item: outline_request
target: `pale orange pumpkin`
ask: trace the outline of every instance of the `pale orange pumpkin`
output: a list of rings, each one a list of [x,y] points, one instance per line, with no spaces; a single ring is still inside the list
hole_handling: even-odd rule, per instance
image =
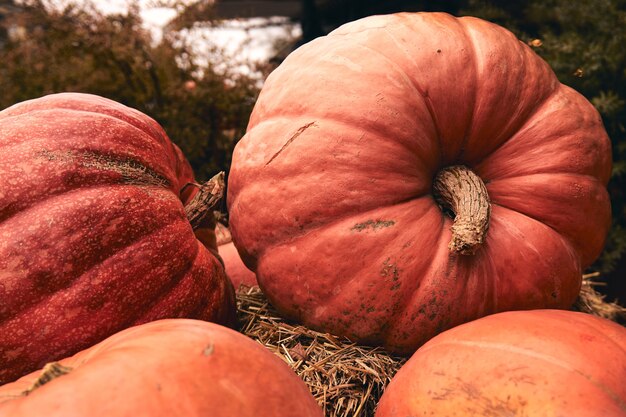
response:
[[[47,367],[48,375],[56,373],[56,377],[42,385],[41,371],[35,372],[0,388],[0,417],[27,417],[38,416],[59,417],[184,417],[322,417],[322,411],[304,383],[282,360],[258,343],[237,332],[212,323],[187,319],[170,319],[157,321],[127,329],[80,353]]]
[[[419,349],[398,372],[385,390],[377,408],[376,417],[436,416],[441,417],[464,416],[523,416],[622,417],[626,415],[626,329],[610,321],[582,313],[551,310],[538,310],[500,313],[465,324],[440,334]]]
[[[370,17],[350,23],[297,49],[268,77],[250,119],[247,133],[236,147],[229,176],[228,201],[232,237],[246,265],[255,271],[261,288],[281,314],[317,329],[348,337],[362,343],[381,344],[398,353],[410,353],[439,332],[485,315],[506,310],[571,307],[581,287],[581,273],[601,252],[610,223],[610,205],[606,186],[611,170],[610,144],[599,114],[583,96],[559,82],[546,62],[503,27],[472,17],[457,18],[443,13],[407,13]]]

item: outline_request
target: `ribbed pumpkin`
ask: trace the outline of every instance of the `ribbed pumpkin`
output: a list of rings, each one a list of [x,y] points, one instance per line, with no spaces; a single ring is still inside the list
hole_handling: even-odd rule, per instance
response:
[[[304,383],[284,362],[258,343],[237,332],[212,323],[186,319],[168,319],[154,322],[127,329],[90,348],[62,361],[48,365],[44,372],[38,371],[0,388],[0,417],[27,417],[38,416],[61,417],[291,417],[322,417],[322,411]]]
[[[507,29],[473,17],[456,18],[442,13],[405,13],[370,17],[350,23],[297,49],[270,75],[255,106],[246,134],[236,146],[229,177],[228,200],[231,233],[245,263],[255,271],[261,288],[280,312],[313,328],[346,336],[363,343],[382,344],[395,352],[409,353],[439,332],[490,313],[516,309],[569,308],[579,292],[582,271],[601,252],[610,222],[610,204],[606,188],[611,169],[610,144],[598,113],[582,95],[559,83],[549,66]]]
[[[221,265],[213,253],[196,239],[185,210],[198,188],[187,184],[193,181],[192,169],[182,154],[156,122],[142,113],[107,99],[91,95],[68,93],[49,96],[17,104],[0,112],[0,364],[0,382],[8,382],[51,361],[73,354],[128,326],[161,318],[186,317],[228,323],[234,322],[234,296]]]
[[[376,412],[376,417],[437,416],[522,416],[615,417],[626,416],[626,329],[610,321],[582,313],[553,310],[509,312],[489,316],[444,332],[420,348],[398,372],[385,390]]]

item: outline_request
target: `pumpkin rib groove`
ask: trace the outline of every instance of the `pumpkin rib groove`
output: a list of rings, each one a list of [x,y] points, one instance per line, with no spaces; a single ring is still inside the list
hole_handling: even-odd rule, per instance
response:
[[[569,247],[572,251],[576,252],[574,248],[569,239],[560,232],[550,225],[534,217],[527,214],[514,209],[500,203],[496,203],[491,201],[492,206],[496,206],[502,209],[508,210],[515,213],[542,225],[549,229],[557,235],[563,240],[567,242]]]
[[[311,229],[318,228],[322,226],[329,227],[342,222],[351,217],[358,216],[367,217],[367,214],[373,212],[380,211],[381,207],[384,208],[402,205],[415,200],[423,198],[430,198],[432,201],[432,196],[427,193],[417,197],[411,197],[394,203],[390,205],[382,206],[379,205],[370,209],[363,211],[357,211],[342,215],[343,216],[336,217],[331,221],[323,223],[310,222],[301,229],[296,232],[290,233],[288,238],[280,236],[272,240],[265,241],[267,242],[266,250],[273,248],[277,239],[282,239],[281,244],[283,244],[287,242],[292,243],[305,236]],[[262,258],[264,251],[255,255],[259,258]],[[433,203],[436,204],[436,203],[433,199]]]
[[[176,189],[177,179],[176,170],[161,164],[150,163],[139,155],[133,153],[133,147],[129,147],[128,155],[117,157],[113,156],[111,151],[107,152],[95,147],[91,148],[70,147],[62,149],[64,154],[56,155],[54,154],[61,151],[42,149],[36,153],[36,158],[46,158],[51,161],[60,161],[60,163],[67,163],[66,171],[72,172],[81,169],[95,169],[100,168],[103,172],[110,171],[122,174],[122,169],[115,170],[115,163],[120,162],[127,167],[133,168],[137,171],[144,169],[148,172],[152,172],[155,178],[160,178],[162,182],[166,181],[167,188],[178,195],[180,190]],[[134,130],[142,140],[154,143],[156,148],[153,153],[167,151],[162,144],[157,142],[145,131],[121,120],[122,125],[118,126],[121,132],[122,128]],[[21,147],[31,148],[37,139],[27,141],[18,141],[11,143],[0,144],[0,149],[5,151],[8,149],[17,151]],[[99,116],[103,119],[109,118],[119,121],[119,119],[105,115],[99,115],[93,112],[83,112]],[[29,113],[13,117],[25,117],[25,123],[32,117]],[[66,142],[71,145],[71,140],[61,140],[57,143],[65,144]],[[24,155],[25,159],[32,157],[32,153],[28,152]],[[59,164],[59,173],[63,172],[64,167]],[[137,143],[135,146],[137,150],[143,150]],[[178,162],[173,160],[174,164],[178,170]],[[106,170],[106,164],[110,164],[110,169]],[[170,172],[159,172],[161,168]],[[46,143],[45,139],[41,139],[42,143]],[[73,113],[77,111],[67,111]]]
[[[133,114],[128,119],[120,117],[120,112],[112,108],[110,103],[102,102],[100,109],[90,109],[60,106],[46,107],[31,109],[23,105],[29,101],[16,104],[20,106],[19,109],[24,111],[13,113],[14,109],[9,108],[3,111],[4,115],[0,115],[0,121],[6,119],[19,116],[26,116],[39,113],[45,113],[57,111],[79,112],[93,114],[100,117],[106,116],[124,123],[142,132],[153,139],[156,137],[162,146],[168,146],[167,142],[159,129],[155,128],[151,123],[144,122],[139,119],[142,115],[137,111],[129,107],[125,108],[127,114]],[[98,110],[114,110],[114,113],[103,113]],[[51,96],[43,96],[38,104],[42,104],[46,98]],[[93,96],[88,99],[94,101],[98,101]],[[59,93],[54,96],[60,96],[68,93]],[[76,95],[88,95],[79,93],[69,93]]]
[[[440,161],[437,165],[441,166],[443,162],[443,156],[440,130],[435,113],[433,109],[432,103],[429,97],[424,90],[413,77],[410,77],[408,73],[395,62],[389,58],[382,52],[367,45],[365,45],[350,37],[347,37],[346,40],[367,50],[375,53],[396,69],[413,89],[415,91],[416,95],[420,97],[429,113],[435,132],[435,137],[438,144],[438,150]],[[386,34],[397,44],[396,39],[388,32],[387,28],[383,28]],[[410,58],[406,53],[406,51],[402,51],[406,56]]]
[[[493,307],[493,311],[496,312],[500,311],[500,308],[498,300],[498,295],[500,292],[500,287],[501,285],[500,280],[504,278],[500,276],[496,273],[491,274],[492,279],[491,283],[492,292],[490,301]],[[487,268],[492,271],[496,271],[497,267],[494,262],[494,260],[490,257],[484,257],[488,264]]]
[[[471,50],[470,54],[474,69],[474,78],[473,82],[474,88],[474,92],[472,105],[468,107],[471,108],[471,114],[469,118],[469,121],[465,129],[465,136],[461,142],[457,156],[453,159],[456,161],[462,161],[462,156],[468,143],[474,122],[474,117],[476,110],[476,106],[478,94],[479,66],[477,60],[477,49],[474,43],[474,41],[469,32],[469,29],[466,23],[467,21],[463,19],[457,19],[455,22],[461,29],[467,44]]]
[[[368,32],[374,30],[384,29],[386,27],[384,26],[369,26],[371,27],[366,27],[362,28],[359,30],[353,30],[349,33],[343,33],[338,31],[340,30],[337,30],[342,28],[337,28],[332,31],[325,36],[328,37],[342,37],[347,39],[351,39],[351,36],[355,34],[363,33]],[[317,41],[318,40],[314,39],[313,42]]]
[[[488,189],[490,184],[496,184],[502,181],[508,181],[514,179],[526,178],[536,176],[542,176],[546,175],[578,177],[582,179],[590,180],[591,182],[596,183],[601,186],[605,185],[596,177],[592,175],[573,172],[567,172],[563,171],[561,172],[547,171],[545,172],[535,172],[526,174],[509,176],[497,178],[485,183]]]
[[[398,68],[398,71],[401,72],[414,88],[416,92],[423,101],[432,121],[433,126],[435,130],[435,137],[438,145],[439,161],[438,165],[440,168],[443,164],[444,153],[443,155],[443,144],[441,140],[441,130],[434,110],[432,101],[421,85],[419,85],[418,81],[409,75],[406,70],[401,67],[391,59],[386,57],[382,52],[378,51],[370,47],[366,48],[377,52],[381,56]],[[386,26],[383,31],[393,40],[396,45],[398,45],[397,39],[388,31]],[[398,47],[398,49],[402,51],[410,63],[412,61],[406,51]]]
[[[174,193],[172,178],[176,176],[159,173],[156,169],[150,167],[138,158],[136,159],[130,157],[116,158],[97,149],[72,149],[66,153],[73,153],[76,155],[65,155],[61,157],[67,158],[65,162],[77,163],[77,167],[68,166],[68,171],[72,171],[78,169],[97,168],[97,164],[102,162],[115,164],[115,162],[119,162],[123,165],[134,167],[137,171],[145,167],[145,171],[151,171],[154,177],[161,178],[161,183],[166,182],[163,187],[169,189]],[[56,156],[53,155],[55,151],[42,150],[37,157],[48,158],[52,161]],[[24,142],[7,145],[5,147],[9,147],[12,152],[23,145],[29,146],[33,143],[32,142]],[[120,173],[113,168],[108,171]],[[132,185],[143,185],[143,183],[132,184],[127,182]],[[26,155],[24,159],[28,159],[31,155]],[[101,171],[106,172],[107,170],[103,168]],[[93,162],[88,160],[93,158]],[[19,162],[18,159],[13,162]],[[156,179],[153,183],[157,183]]]
[[[552,355],[539,353],[533,350],[514,346],[509,344],[480,341],[472,341],[457,340],[453,341],[437,342],[420,349],[421,355],[435,348],[443,346],[447,346],[451,347],[456,346],[466,347],[472,349],[481,349],[496,350],[504,352],[508,354],[515,354],[520,355],[541,361],[581,376],[588,381],[594,386],[614,400],[619,407],[626,411],[626,402],[620,398],[620,396],[609,387],[591,376],[580,370],[570,366],[565,362]]]
[[[519,212],[497,204],[491,204],[500,210],[504,210],[526,219],[530,220],[531,223],[535,223],[556,238],[558,242],[562,244],[569,254],[578,254],[570,240],[548,225],[532,217]],[[580,290],[581,282],[578,280],[574,291],[571,291],[571,298],[566,305],[562,300],[557,304],[543,304],[542,308],[554,308],[567,309],[573,304]],[[544,282],[550,280],[552,285],[552,290],[557,290],[562,294],[561,286],[566,276],[562,270],[559,274],[555,274],[549,277],[543,277]],[[529,300],[518,300],[513,308],[507,306],[506,310],[518,310],[527,308],[539,308],[539,306],[530,304]],[[496,221],[500,223],[504,226],[508,223],[507,217],[499,213],[491,217]],[[579,278],[582,273],[580,262],[576,262],[576,267],[577,271],[576,278]],[[508,228],[513,227],[519,232],[521,231],[517,224],[513,224]],[[506,277],[499,276],[499,274],[493,274],[497,277],[496,282]],[[542,282],[541,280],[535,280],[532,284],[536,285]],[[546,254],[541,254],[541,256],[546,256]],[[533,245],[533,251],[536,251]]]
[[[19,218],[21,215],[25,217],[31,214],[30,211],[45,203],[45,204],[49,203],[56,198],[65,197],[69,195],[78,194],[83,191],[90,190],[97,188],[110,188],[113,186],[144,187],[149,188],[154,187],[160,191],[167,191],[164,188],[151,185],[143,185],[141,186],[116,183],[97,183],[93,184],[89,184],[85,186],[79,185],[75,188],[68,189],[59,191],[58,193],[48,194],[41,194],[45,197],[43,199],[34,201],[33,204],[18,207],[13,210],[2,210],[7,212],[8,216],[0,218],[0,229],[7,225],[5,224],[11,221],[15,218]]]
[[[121,125],[131,128],[134,131],[140,132],[142,136],[148,138],[150,142],[157,144],[162,147],[167,146],[165,142],[161,140],[161,136],[159,133],[159,140],[154,142],[154,136],[151,135],[152,132],[148,132],[143,127],[152,130],[149,126],[141,126],[131,123],[127,120],[117,117],[108,113],[101,113],[91,110],[70,108],[56,107],[52,108],[45,108],[14,114],[9,113],[7,116],[0,116],[0,121],[16,118],[29,118],[33,116],[42,114],[48,116],[47,118],[55,119],[55,113],[67,114],[68,113],[71,115],[77,113],[92,116],[96,119],[110,119],[114,120]],[[4,145],[0,144],[0,150]]]
[[[470,165],[476,165],[501,147],[515,135],[518,129],[522,126],[542,108],[545,102],[561,88],[557,78],[546,63],[538,58],[532,50],[509,31],[489,23],[491,27],[486,34],[509,39],[503,43],[510,42],[510,48],[517,53],[511,56],[517,61],[519,72],[512,72],[517,78],[508,80],[525,88],[534,87],[532,91],[540,91],[537,96],[525,96],[524,92],[517,87],[509,90],[521,92],[519,95],[507,97],[512,105],[506,114],[500,115],[506,119],[506,123],[501,124],[497,132],[492,132],[490,136],[499,140],[491,145],[491,149],[486,149],[470,158],[465,158]],[[488,90],[482,93],[486,83],[490,88],[488,80],[495,75],[485,70],[494,68],[483,68],[485,62],[489,62],[492,51],[488,49],[482,50],[486,40],[483,32],[483,28],[487,22],[471,17],[462,17],[457,19],[462,21],[473,46],[475,61],[479,69],[477,74],[481,80],[477,85],[477,97],[488,96],[494,92]],[[499,104],[486,102],[487,105],[500,108]],[[488,120],[482,117],[481,124],[489,124]],[[534,78],[536,69],[541,77]],[[529,84],[524,84],[525,79],[531,80]],[[539,88],[542,86],[549,86],[549,89]],[[476,135],[476,131],[471,134]]]
[[[32,310],[64,290],[75,286],[80,279],[95,268],[102,264],[102,259],[95,259],[93,264],[81,271],[62,288],[56,288],[50,293],[45,295],[37,301],[32,302],[28,305],[24,304],[21,305],[21,311],[17,314],[11,315],[10,319],[16,319],[24,315],[30,314]],[[136,245],[169,227],[175,225],[181,220],[174,220],[174,221],[143,235],[123,246],[111,253],[104,255],[104,259],[108,260],[119,255]],[[0,318],[0,324],[6,323],[10,320]]]
[[[568,233],[562,232],[558,230],[552,225],[542,220],[532,216],[526,213],[519,211],[504,204],[491,201],[492,206],[497,206],[504,209],[509,210],[525,217],[541,224],[547,227],[562,238],[567,241],[569,248],[575,252],[578,253],[571,238]]]
[[[27,202],[31,204],[14,207],[10,210],[8,210],[6,205],[1,212],[6,216],[0,218],[0,229],[7,222],[12,220],[15,216],[22,215],[26,216],[30,210],[31,210],[42,204],[48,203],[56,198],[70,195],[95,188],[109,188],[112,186],[122,186],[137,187],[137,185],[132,185],[108,182],[109,183],[96,183],[84,185],[80,184],[75,187],[62,190],[49,194],[38,194],[44,198],[37,200],[31,199]],[[146,188],[154,187],[160,190],[165,190],[161,187],[157,187],[152,185],[141,185]]]
[[[427,279],[419,279],[414,287],[410,291],[406,291],[402,299],[398,300],[395,311],[389,317],[402,317],[408,314],[408,310],[415,305],[414,299],[420,295],[420,289],[427,284]],[[437,242],[429,247],[433,248],[431,255],[436,254],[438,248],[442,245],[447,247],[447,242],[444,240],[448,239],[445,232],[446,218],[445,214],[441,212],[441,222],[439,230],[436,234],[439,236]],[[382,333],[381,338],[383,340],[389,340],[389,336],[395,331],[397,331],[395,324],[401,326],[400,320],[390,320],[390,324],[386,331]],[[427,272],[435,268],[435,264],[433,263],[428,267]],[[423,275],[429,277],[428,272]],[[411,302],[406,302],[408,300]]]
[[[198,267],[197,262],[200,260],[199,255],[201,250],[207,250],[212,257],[212,255],[202,243],[198,242],[193,258],[188,263],[188,267],[180,274],[176,278],[168,287],[165,291],[161,291],[151,302],[145,305],[142,310],[142,315],[137,317],[132,321],[127,323],[126,326],[136,325],[145,322],[145,317],[149,317],[152,313],[153,309],[166,299],[167,297],[181,285],[185,279],[193,279],[193,276],[187,276],[192,275],[194,268]],[[199,304],[194,311],[192,311],[188,314],[192,317],[198,317],[198,314],[206,308],[206,305]]]
[[[186,263],[186,267],[181,269],[181,271],[173,276],[170,281],[147,302],[143,304],[141,310],[138,310],[138,315],[127,320],[119,329],[122,329],[142,323],[146,320],[144,317],[149,316],[153,308],[165,299],[172,292],[186,279],[188,274],[192,271],[198,258],[199,249],[198,247],[193,256],[193,259]],[[194,316],[195,312],[191,312],[189,316]]]
[[[497,311],[498,277],[495,273],[483,274],[487,276],[496,276],[495,280],[488,281],[480,276],[472,275],[467,268],[462,268],[455,259],[474,262],[481,261],[490,272],[496,270],[490,258],[481,257],[479,253],[472,256],[473,260],[460,255],[449,255],[448,244],[450,237],[449,228],[446,228],[446,224],[450,225],[451,221],[446,215],[442,213],[442,220],[438,240],[430,246],[437,248],[431,255],[432,259],[439,259],[442,255],[452,263],[449,267],[459,269],[464,272],[463,280],[464,286],[459,292],[463,293],[470,284],[481,285],[490,291],[484,292],[492,294],[486,311]],[[443,277],[435,273],[440,267],[440,263],[432,262],[423,274],[423,278],[419,280],[419,285],[413,289],[400,313],[390,317],[400,318],[409,316],[410,310],[418,311],[418,306],[426,311],[419,313],[424,315],[433,314],[433,307],[439,316],[443,309],[450,306],[444,305],[448,300],[443,297],[444,304],[441,303],[440,293],[431,291],[421,292],[424,287],[438,288],[445,292],[449,290],[440,281]],[[463,321],[458,319],[449,320],[448,316],[443,320],[437,325],[447,329],[463,323]],[[402,328],[407,325],[400,320],[391,320],[388,335],[397,327]],[[399,353],[405,349],[398,345],[393,348],[400,348]],[[434,325],[433,321],[427,321],[428,326]],[[421,345],[429,339],[424,339],[417,345]],[[432,303],[436,298],[440,299],[437,303]],[[474,278],[473,282],[464,278]],[[387,335],[384,340],[390,340]],[[457,275],[455,280],[460,280]],[[449,278],[445,274],[443,278]],[[484,305],[482,310],[484,314]]]
[[[481,164],[508,142],[512,140],[529,126],[534,121],[534,117],[541,114],[541,110],[548,105],[550,100],[558,93],[562,85],[558,84],[536,107],[534,107],[529,115],[525,119],[521,120],[517,128],[513,130],[512,134],[488,152],[480,157],[480,161],[471,161],[471,165],[474,167]],[[505,131],[511,128],[511,125],[507,125],[503,127],[502,131]],[[493,179],[486,179],[485,177],[484,182],[490,181]]]
[[[78,169],[68,165],[68,170],[96,168],[99,162],[107,163],[126,162],[126,166],[133,166],[140,171],[143,167],[148,171],[152,171],[157,178],[167,181],[167,188],[178,195],[180,190],[176,189],[179,161],[174,158],[170,158],[170,162],[176,169],[160,164],[152,164],[132,152],[133,148],[131,146],[129,154],[121,158],[114,157],[111,152],[107,153],[98,148],[76,148],[64,149],[64,151],[79,154],[79,156],[69,155],[64,156],[70,164],[78,164]],[[137,133],[140,138],[147,142],[155,145],[154,153],[174,153],[174,148],[166,149],[167,144],[160,141],[155,141],[153,136],[148,132],[122,119],[105,114],[88,111],[68,109],[51,109],[37,111],[45,114],[58,112],[77,113],[82,113],[93,115],[95,119],[100,121],[110,119],[115,120],[120,131],[124,128]],[[3,144],[0,143],[0,149],[5,151],[9,148],[24,146],[32,147],[34,140]],[[23,117],[27,119],[33,118],[30,113],[26,113],[9,117]],[[42,157],[52,158],[51,152],[44,149],[42,153]],[[159,168],[166,169],[171,172],[159,172]],[[59,115],[50,115],[51,119]],[[137,150],[144,150],[138,146]],[[103,159],[97,162],[99,158]]]
[[[604,186],[603,182],[593,175],[575,172],[567,171],[539,171],[541,172],[536,172],[520,174],[515,174],[508,176],[503,176],[496,178],[490,179],[487,181],[485,183],[487,187],[491,184],[501,181],[505,181],[515,179],[530,177],[537,175],[562,175],[575,176],[591,180],[603,186]]]

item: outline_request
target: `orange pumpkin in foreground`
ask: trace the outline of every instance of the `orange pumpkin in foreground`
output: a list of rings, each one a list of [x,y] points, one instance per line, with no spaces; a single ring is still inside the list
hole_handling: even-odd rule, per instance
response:
[[[322,417],[322,411],[304,383],[283,361],[256,342],[230,329],[211,323],[187,319],[168,319],[149,323],[125,330],[84,351],[61,361],[55,368],[61,375],[34,389],[33,385],[41,373],[35,372],[0,388],[0,416],[5,417],[129,417]]]
[[[437,416],[552,416],[575,417],[626,417],[626,329],[610,321],[582,313],[553,310],[537,310],[502,313],[486,317],[451,329],[434,338],[418,350],[398,372],[386,389],[377,409],[376,417]]]
[[[559,82],[547,63],[507,30],[473,17],[456,18],[442,13],[405,13],[370,17],[349,23],[297,49],[268,77],[251,116],[247,132],[235,148],[228,183],[228,203],[233,241],[271,303],[285,316],[316,329],[348,337],[361,343],[381,344],[398,353],[409,354],[440,331],[500,311],[571,307],[581,287],[581,273],[601,252],[610,223],[610,204],[606,186],[611,170],[610,143],[597,110],[580,94]]]

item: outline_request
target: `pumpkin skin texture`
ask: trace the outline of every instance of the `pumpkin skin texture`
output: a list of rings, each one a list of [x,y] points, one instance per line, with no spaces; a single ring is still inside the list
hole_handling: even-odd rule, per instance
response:
[[[261,288],[281,314],[315,329],[349,337],[361,343],[383,345],[393,352],[408,354],[441,331],[489,314],[510,310],[570,307],[580,290],[581,271],[600,254],[610,223],[610,202],[606,188],[611,168],[610,143],[596,109],[577,92],[559,83],[549,66],[509,31],[480,19],[437,13],[406,13],[371,17],[352,22],[295,50],[267,79],[251,116],[247,132],[235,148],[228,184],[228,203],[233,240],[247,266],[255,272]],[[492,206],[485,239],[472,256],[450,251],[452,217],[440,208],[433,193],[434,180],[443,169],[462,164],[483,180]]]
[[[59,362],[72,370],[35,389],[27,396],[20,395],[32,386],[41,373],[35,372],[0,388],[0,416],[22,417],[40,415],[64,417],[118,417],[127,416],[166,417],[176,416],[195,417],[289,417],[293,416],[322,417],[322,411],[302,380],[279,358],[251,339],[230,329],[211,323],[187,319],[170,319],[152,322],[125,330],[90,348]]]
[[[254,273],[246,267],[232,241],[232,237],[227,227],[218,222],[215,231],[218,247],[218,251],[224,265],[226,273],[236,291],[242,286],[248,288],[257,285],[256,277]]]
[[[237,249],[231,241],[222,245],[218,246],[219,253],[224,263],[226,273],[235,289],[239,289],[242,285],[246,287],[251,287],[257,285],[256,277],[254,273],[245,266],[238,253]]]
[[[184,206],[197,191],[194,187],[184,187],[194,179],[190,165],[158,124],[146,115],[110,100],[87,94],[64,93],[17,104],[0,112],[0,361],[0,382],[5,383],[41,367],[46,363],[75,353],[129,326],[162,318],[188,317],[230,324],[235,320],[234,293],[215,254],[217,247],[207,248],[198,241],[186,216]]]
[[[610,321],[586,314],[559,310],[536,310],[500,313],[462,325],[438,335],[418,350],[397,373],[387,387],[378,405],[375,417],[412,416],[520,416],[617,417],[626,415],[626,351],[626,329]]]

